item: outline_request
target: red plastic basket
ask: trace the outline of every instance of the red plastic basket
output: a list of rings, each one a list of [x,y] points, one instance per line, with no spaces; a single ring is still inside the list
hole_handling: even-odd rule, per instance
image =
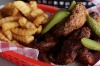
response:
[[[51,66],[53,65],[49,64],[36,60],[34,60],[25,56],[19,54],[13,51],[8,51],[0,53],[0,56],[16,64],[20,66]],[[59,8],[54,7],[41,4],[37,4],[39,5],[37,6],[45,12],[47,12],[51,15],[56,12]]]

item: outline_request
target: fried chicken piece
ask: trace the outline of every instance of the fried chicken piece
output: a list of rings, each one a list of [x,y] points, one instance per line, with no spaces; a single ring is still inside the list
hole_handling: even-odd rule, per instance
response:
[[[55,38],[52,34],[48,33],[46,34],[45,35],[44,40],[39,43],[39,49],[43,51],[47,51],[54,47],[55,46],[57,42],[57,38]]]
[[[47,54],[45,52],[41,51],[40,51],[38,59],[41,61],[46,62],[44,63],[49,63],[50,65],[51,61],[47,58]]]
[[[84,37],[89,38],[90,36],[90,29],[87,27],[83,27],[79,29],[71,34],[71,36],[65,41],[64,41],[61,52],[59,53],[56,61],[57,64],[67,64],[72,63],[75,59],[77,55],[77,51],[81,46],[82,48],[81,39],[82,38]]]
[[[97,12],[93,12],[89,14],[91,15],[90,16],[95,20],[96,20],[97,23],[100,24],[100,16]],[[100,38],[93,32],[90,33],[92,34],[91,37],[92,35],[91,39],[96,40],[94,41],[100,42]]]
[[[82,47],[78,52],[78,60],[83,63],[86,64],[92,65],[96,63],[100,58],[100,52],[96,52],[96,51],[93,53],[89,51],[89,49]]]
[[[94,19],[95,19],[98,24],[100,24],[100,16],[97,12],[93,12],[89,14],[91,15],[90,16]]]
[[[64,22],[60,22],[62,23],[58,24],[52,29],[54,34],[57,36],[65,36],[72,32],[73,31],[81,27],[85,24],[86,20],[86,16],[88,13],[85,7],[82,3],[78,3],[73,10],[69,18],[66,18],[68,19]]]
[[[80,51],[77,52],[79,52],[78,57],[79,61],[83,62],[81,63],[90,64],[94,64],[95,59],[92,53],[88,51],[90,50],[86,48],[81,48]]]

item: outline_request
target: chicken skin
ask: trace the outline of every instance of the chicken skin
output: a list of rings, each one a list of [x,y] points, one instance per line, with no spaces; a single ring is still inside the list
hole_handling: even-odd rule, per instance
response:
[[[85,24],[86,20],[86,16],[88,13],[85,7],[82,3],[78,3],[73,10],[70,16],[69,15],[69,19],[68,17],[65,21],[58,24],[54,27],[53,32],[55,35],[60,36],[65,36],[72,32],[73,31],[81,27]]]
[[[81,40],[81,38],[85,37],[88,38],[90,37],[90,29],[87,27],[83,27],[79,29],[73,33],[72,34],[66,41],[64,41],[61,52],[59,54],[57,60],[56,59],[57,64],[67,64],[72,63],[75,59],[77,55],[77,50],[82,47]]]

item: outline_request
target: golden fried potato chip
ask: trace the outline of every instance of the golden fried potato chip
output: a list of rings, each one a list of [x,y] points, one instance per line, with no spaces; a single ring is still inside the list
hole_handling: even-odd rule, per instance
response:
[[[18,35],[25,35],[23,36],[28,35],[34,35],[36,33],[37,29],[28,29],[18,28],[14,28],[10,30],[13,32],[11,33],[14,33]]]
[[[17,22],[7,22],[2,24],[2,29],[4,30],[8,30],[19,26],[19,23]]]
[[[13,38],[17,40],[26,44],[28,44],[32,42],[34,40],[34,36],[24,36],[18,35],[13,33]]]

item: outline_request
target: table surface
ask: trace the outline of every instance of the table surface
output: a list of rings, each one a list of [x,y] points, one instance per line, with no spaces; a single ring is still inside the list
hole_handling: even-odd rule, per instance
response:
[[[19,66],[15,64],[8,61],[3,58],[0,57],[0,66]],[[0,5],[3,5],[7,3],[8,2],[14,1],[12,0],[0,0]]]

